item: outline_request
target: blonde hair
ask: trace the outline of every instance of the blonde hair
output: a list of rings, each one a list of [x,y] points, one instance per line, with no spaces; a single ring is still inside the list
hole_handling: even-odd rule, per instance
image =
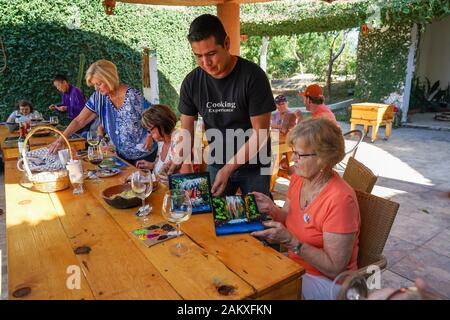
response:
[[[309,148],[313,150],[322,161],[330,168],[331,168],[342,160],[345,155],[345,144],[341,129],[334,123],[330,120],[323,117],[317,118],[310,118],[301,122],[290,131],[287,140],[289,146],[292,147],[299,142],[304,148]]]
[[[117,70],[117,68],[115,64],[108,60],[98,60],[89,66],[85,77],[87,85],[91,87],[94,86],[92,79],[95,76],[99,80],[105,83],[108,87],[110,91],[115,90],[119,85],[119,76]]]

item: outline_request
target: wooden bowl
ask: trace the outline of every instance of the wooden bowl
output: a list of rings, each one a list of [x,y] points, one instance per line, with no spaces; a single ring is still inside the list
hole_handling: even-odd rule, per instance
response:
[[[123,191],[127,191],[131,190],[131,186],[128,184],[121,184],[123,185],[118,185],[110,187],[104,190],[101,195],[105,202],[111,206],[115,208],[121,209],[125,209],[140,206],[143,202],[137,197],[135,197],[128,199],[121,197],[116,197],[113,199],[110,198],[113,196],[122,193]]]

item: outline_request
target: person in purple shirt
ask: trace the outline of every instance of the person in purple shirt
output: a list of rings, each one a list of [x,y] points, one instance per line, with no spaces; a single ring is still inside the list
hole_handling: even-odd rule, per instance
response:
[[[62,102],[59,104],[53,104],[49,106],[49,110],[56,110],[59,112],[67,112],[68,117],[70,121],[76,118],[83,108],[86,101],[84,95],[80,89],[70,84],[65,76],[58,74],[53,78],[53,84],[56,88],[56,89],[62,93]]]

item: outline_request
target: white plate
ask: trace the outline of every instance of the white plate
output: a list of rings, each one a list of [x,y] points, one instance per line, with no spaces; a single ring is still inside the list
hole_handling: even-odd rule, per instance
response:
[[[105,178],[117,175],[121,173],[121,170],[119,169],[100,169],[96,170],[88,170],[88,172],[91,171],[95,171],[96,174],[98,178]],[[90,178],[88,173],[87,174],[87,178],[89,179],[93,179],[91,178]]]

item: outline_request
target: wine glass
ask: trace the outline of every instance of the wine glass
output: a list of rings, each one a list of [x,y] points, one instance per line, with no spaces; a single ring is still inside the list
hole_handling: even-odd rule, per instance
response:
[[[151,205],[145,205],[145,199],[151,195],[153,188],[151,173],[151,171],[147,169],[143,169],[133,173],[131,177],[131,185],[132,189],[136,196],[142,200],[142,205],[139,209],[136,215],[141,218],[144,225],[146,225],[148,221],[148,216],[152,209]]]
[[[89,146],[88,149],[88,159],[91,163],[95,165],[99,165],[103,160],[103,155],[102,153],[97,146]],[[99,179],[97,174],[96,173],[96,177],[93,181],[94,183],[98,183],[102,181]]]
[[[50,124],[54,125],[58,125],[59,121],[59,118],[56,116],[51,116],[50,119]]]
[[[90,146],[97,146],[99,143],[99,138],[96,131],[94,130],[89,130],[87,134],[87,141]]]
[[[177,228],[177,243],[170,248],[171,253],[177,256],[181,256],[189,251],[188,247],[180,243],[179,239],[180,235],[180,223],[187,221],[190,217],[192,213],[192,203],[187,191],[183,190],[175,189],[171,189],[173,190],[168,190],[165,194],[163,201],[162,213],[163,217],[171,223],[175,223]]]

